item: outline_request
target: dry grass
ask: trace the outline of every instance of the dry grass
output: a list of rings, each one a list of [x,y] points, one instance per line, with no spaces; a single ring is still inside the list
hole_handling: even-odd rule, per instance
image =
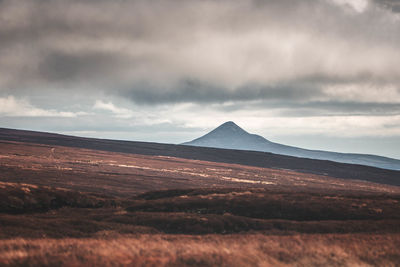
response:
[[[68,206],[70,207],[91,208],[98,208],[108,206],[108,207],[117,205],[115,199],[101,195],[83,193],[61,188],[54,188],[47,186],[40,186],[28,184],[0,182],[0,213],[20,213],[41,212]]]
[[[338,179],[331,177],[285,170],[157,156],[153,153],[162,148],[157,145],[135,144],[134,148],[145,155],[119,153],[78,148],[0,141],[0,266],[231,266],[400,266],[400,187],[370,183],[363,181]],[[350,166],[346,178],[365,178],[362,174],[373,169],[365,167]],[[267,159],[273,160],[275,156],[255,154],[253,158],[246,158],[249,152],[238,152],[242,162]],[[339,175],[347,170],[332,170],[331,164],[321,162],[326,167],[308,166],[309,170],[326,170]],[[379,178],[397,179],[393,172],[378,170]],[[315,162],[293,158],[281,164],[292,165]],[[205,157],[208,161],[231,152],[218,151]],[[180,147],[188,152],[187,157],[199,154],[198,148]],[[100,148],[103,141],[95,141]],[[149,148],[153,152],[146,154]],[[163,190],[154,192],[148,190]]]
[[[0,240],[0,265],[51,266],[122,266],[126,265],[143,266],[294,266],[398,266],[400,262],[400,235],[353,234],[303,235],[281,236],[267,236],[259,234],[215,235],[198,236],[176,235],[143,235],[127,237],[117,236],[86,239],[29,239]]]
[[[137,194],[155,190],[202,188],[206,187],[213,188],[251,187],[268,188],[275,190],[290,188],[294,190],[313,190],[318,192],[351,190],[361,192],[400,193],[400,187],[372,183],[364,181],[333,178],[329,176],[306,173],[280,169],[263,168],[243,165],[212,162],[179,158],[166,157],[119,153],[78,148],[2,141],[0,139],[0,181],[4,182],[21,183],[70,189],[77,191],[97,193],[117,197],[131,197]],[[358,173],[358,169],[350,169],[349,174]],[[396,174],[392,178],[397,181]],[[383,179],[384,175],[378,176]],[[372,174],[368,173],[367,178]]]

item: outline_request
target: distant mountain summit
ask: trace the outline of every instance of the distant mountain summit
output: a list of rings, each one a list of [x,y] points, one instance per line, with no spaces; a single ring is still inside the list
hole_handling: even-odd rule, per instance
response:
[[[248,150],[266,152],[277,154],[306,158],[325,160],[329,160],[338,162],[365,165],[388,169],[400,170],[400,160],[380,156],[364,154],[341,153],[315,150],[309,150],[291,146],[284,145],[272,142],[259,135],[251,134],[244,130],[232,121],[229,121],[224,123],[210,132],[200,137],[189,142],[183,143],[183,145],[220,148],[229,149]]]
[[[238,126],[238,125],[231,121],[229,121],[224,123],[210,132],[205,135],[190,142],[183,143],[186,145],[199,146],[232,149],[251,150],[259,151],[259,146],[261,143],[264,147],[267,144],[272,144],[271,142],[261,136],[249,133]]]

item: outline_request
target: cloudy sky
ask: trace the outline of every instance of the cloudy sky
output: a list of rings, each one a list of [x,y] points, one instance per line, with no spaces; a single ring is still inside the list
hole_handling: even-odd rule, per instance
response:
[[[269,140],[307,148],[349,152],[370,153],[400,158],[400,1],[395,0],[133,0],[0,0],[0,127],[40,130],[84,136],[176,143],[187,141],[199,136],[226,121],[232,120],[250,132],[262,135]]]

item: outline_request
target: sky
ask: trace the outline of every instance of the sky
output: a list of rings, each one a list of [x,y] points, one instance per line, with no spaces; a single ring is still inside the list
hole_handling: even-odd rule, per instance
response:
[[[82,136],[169,143],[181,143],[199,137],[226,121],[233,121],[246,130],[263,136],[271,141],[312,149],[383,155],[400,159],[400,0],[131,0],[0,0],[0,127],[46,131]]]

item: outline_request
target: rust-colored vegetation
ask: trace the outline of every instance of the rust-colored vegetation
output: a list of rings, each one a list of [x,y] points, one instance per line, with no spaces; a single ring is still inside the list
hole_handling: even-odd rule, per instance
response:
[[[363,265],[394,266],[400,264],[400,187],[357,180],[340,179],[327,176],[288,170],[160,156],[129,154],[70,147],[8,141],[0,141],[0,265],[19,265],[78,266],[96,265],[115,266],[128,265],[151,266],[278,266],[294,265],[301,266],[346,266]]]
[[[44,186],[39,186],[30,184],[12,183],[0,182],[0,212],[6,213],[17,214],[39,212],[43,212],[64,207],[93,208],[116,206],[117,204],[115,199],[106,196],[90,193],[83,193],[61,188],[55,188]]]
[[[0,241],[0,264],[4,266],[10,265],[37,266],[159,266],[322,266],[397,266],[400,259],[398,249],[400,245],[400,235],[352,234],[335,235],[330,234],[324,235],[312,234],[306,235],[270,236],[258,234],[215,235],[199,236],[172,235],[153,235],[100,237],[87,239],[38,239],[32,240],[20,239]]]

